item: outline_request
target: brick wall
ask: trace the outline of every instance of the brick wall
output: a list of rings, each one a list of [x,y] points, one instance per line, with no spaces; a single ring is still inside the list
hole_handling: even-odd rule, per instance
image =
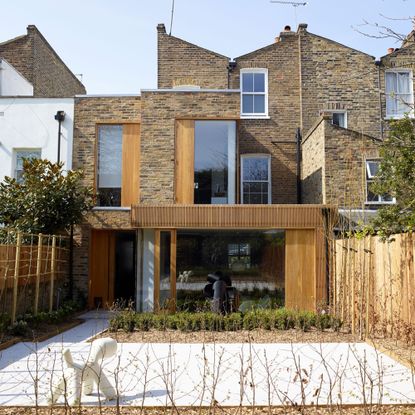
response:
[[[208,89],[224,89],[228,87],[228,73],[227,69],[229,58],[205,49],[180,39],[166,34],[164,25],[160,24],[157,29],[158,33],[158,88],[171,88],[177,85],[196,85]]]
[[[324,187],[325,183],[323,179],[325,175],[325,125],[321,117],[310,130],[308,135],[303,138],[302,145],[302,171],[301,175],[302,183],[302,202],[306,204],[318,204],[325,203],[325,191]]]
[[[27,27],[27,35],[23,36],[0,45],[0,57],[3,57],[20,72],[33,84],[35,97],[70,97],[77,94],[86,94],[85,87],[69,69],[56,53],[36,27],[32,25]]]
[[[211,119],[239,119],[239,93],[203,92],[166,92],[142,91],[142,99],[143,103],[142,112],[141,137],[141,171],[140,180],[141,186],[140,197],[141,203],[174,203],[175,136],[175,122],[176,118]]]
[[[96,159],[96,125],[100,123],[140,122],[141,98],[137,97],[99,97],[77,98],[75,102],[74,128],[73,169],[81,168],[84,172],[83,186],[95,187]],[[75,287],[85,294],[88,293],[88,279],[89,266],[88,259],[91,228],[100,229],[131,229],[130,211],[120,210],[94,210],[85,217],[84,223],[76,228],[74,234],[75,247],[74,252],[74,279]]]
[[[310,33],[303,29],[299,33],[302,87],[301,95],[302,105],[302,123],[304,135],[310,129],[322,111],[333,109],[343,109],[347,111],[348,128],[376,137],[380,135],[378,81],[377,69],[374,63],[374,58],[363,53],[319,36]]]
[[[378,148],[380,141],[372,137],[347,129],[332,125],[330,116],[323,116],[303,142],[303,161],[302,174],[304,203],[323,203],[337,205],[342,208],[364,208],[366,181],[366,159],[379,157]],[[321,192],[321,202],[318,202],[318,196]]]
[[[297,203],[296,182],[296,130],[300,125],[300,117],[298,49],[297,37],[293,32],[281,34],[280,41],[236,59],[236,66],[231,75],[231,88],[240,89],[240,70],[246,68],[268,68],[268,107],[269,119],[241,119],[240,124],[239,146],[240,154],[255,153],[265,153],[271,155],[272,203]]]

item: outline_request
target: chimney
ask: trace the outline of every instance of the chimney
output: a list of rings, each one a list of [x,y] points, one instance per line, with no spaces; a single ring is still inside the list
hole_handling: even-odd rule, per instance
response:
[[[162,23],[161,23],[157,25],[157,29],[158,33],[166,34],[164,33],[166,33],[166,29],[164,24]]]

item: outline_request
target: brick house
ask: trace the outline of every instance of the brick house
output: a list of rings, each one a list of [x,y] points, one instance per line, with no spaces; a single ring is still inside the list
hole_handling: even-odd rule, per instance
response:
[[[402,116],[413,102],[412,67],[405,60],[414,53],[413,34],[402,47],[378,61],[364,53],[308,32],[307,25],[301,23],[295,33],[288,26],[272,44],[232,60],[226,57],[166,34],[164,24],[158,27],[158,88],[129,96],[80,96],[76,97],[73,166],[85,169],[85,185],[94,186],[98,194],[97,205],[76,232],[75,282],[80,292],[87,293],[90,307],[108,304],[119,298],[133,300],[138,310],[152,310],[169,305],[189,310],[203,300],[202,290],[208,274],[216,270],[229,273],[243,300],[283,302],[289,307],[315,309],[327,302],[330,272],[326,262],[327,242],[336,209],[360,209],[393,202],[388,197],[370,194],[365,186],[376,172],[377,149],[390,119]]]
[[[84,86],[65,64],[35,26],[30,24],[27,28],[27,34],[0,43],[0,181],[5,175],[20,179],[23,165],[23,158],[44,158],[54,162],[58,160],[64,162],[66,169],[71,169],[72,163],[72,148],[74,108],[74,95],[86,93]]]

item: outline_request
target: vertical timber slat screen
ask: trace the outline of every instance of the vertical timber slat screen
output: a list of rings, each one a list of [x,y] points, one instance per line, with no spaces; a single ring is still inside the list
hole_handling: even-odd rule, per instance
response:
[[[0,314],[6,314],[11,316],[13,323],[17,316],[26,313],[50,310],[54,307],[58,307],[63,295],[62,286],[68,275],[69,240],[66,236],[38,235],[16,232],[18,231],[2,228],[0,232]],[[55,244],[51,243],[55,239]]]
[[[333,298],[333,308],[337,315],[342,318],[345,324],[349,325],[355,334],[359,334],[361,338],[377,335],[386,336],[413,342],[415,338],[407,338],[412,337],[415,314],[415,282],[414,265],[415,237],[410,234],[397,234],[392,237],[392,242],[383,242],[378,236],[370,236],[363,239],[341,239],[334,242],[335,266],[335,277],[332,282]]]

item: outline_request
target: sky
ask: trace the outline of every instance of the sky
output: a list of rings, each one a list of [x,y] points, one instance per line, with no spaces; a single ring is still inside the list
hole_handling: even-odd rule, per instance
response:
[[[34,23],[63,60],[75,74],[80,74],[89,94],[136,94],[142,89],[156,88],[157,70],[156,25],[164,22],[169,33],[173,0],[69,0],[65,2],[53,0],[2,0],[0,11],[0,42],[26,33],[26,26]],[[363,36],[356,29],[377,33],[373,28],[362,26],[363,22],[377,23],[393,28],[397,33],[408,34],[413,28],[408,18],[415,15],[415,0],[308,0],[308,5],[296,7],[274,3],[269,0],[175,0],[172,35],[232,58],[271,44],[286,25],[290,25],[295,31],[299,23],[307,23],[309,32],[324,36],[377,57],[385,55],[388,47],[400,47],[394,39],[375,39]]]

